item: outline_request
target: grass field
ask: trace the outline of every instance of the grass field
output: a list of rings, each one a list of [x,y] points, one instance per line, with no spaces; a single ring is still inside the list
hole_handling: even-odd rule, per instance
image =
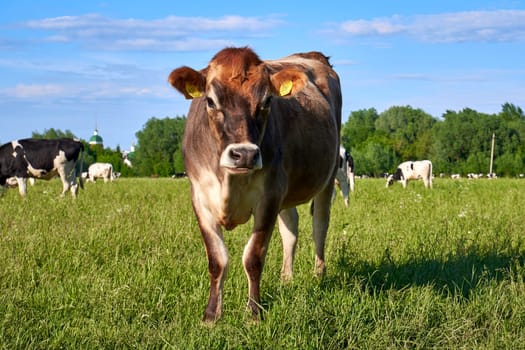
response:
[[[28,198],[20,199],[17,190],[8,190],[0,199],[0,349],[119,349],[123,348],[154,349],[389,349],[401,348],[518,349],[525,347],[525,180],[506,179],[488,180],[435,180],[433,190],[425,190],[421,182],[410,182],[406,191],[398,184],[386,190],[384,180],[357,180],[349,209],[345,208],[339,193],[334,204],[327,245],[327,275],[320,280],[313,277],[313,244],[310,238],[310,219],[307,206],[301,206],[300,237],[296,257],[294,280],[288,284],[280,283],[281,246],[278,232],[273,236],[263,275],[262,292],[265,320],[257,325],[251,323],[246,311],[247,285],[241,261],[242,251],[250,233],[249,223],[225,234],[232,263],[225,286],[223,318],[211,329],[200,322],[207,299],[208,279],[205,252],[189,201],[189,187],[186,179],[120,179],[114,183],[87,184],[77,200],[58,197],[61,186],[58,180],[39,182],[28,190]]]

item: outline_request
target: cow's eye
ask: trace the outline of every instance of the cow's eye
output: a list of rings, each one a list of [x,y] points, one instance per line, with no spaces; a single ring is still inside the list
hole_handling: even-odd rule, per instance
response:
[[[215,109],[216,107],[215,103],[212,98],[208,97],[206,98],[207,106],[207,107],[211,109]]]
[[[266,110],[270,108],[271,100],[272,100],[272,96],[267,96],[264,100],[261,106],[262,111],[263,110]]]

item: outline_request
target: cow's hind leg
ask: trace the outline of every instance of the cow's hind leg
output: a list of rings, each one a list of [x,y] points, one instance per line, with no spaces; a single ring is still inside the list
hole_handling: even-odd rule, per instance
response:
[[[345,205],[346,206],[348,207],[349,203],[349,184],[347,178],[344,178],[343,181],[340,181],[340,187],[341,193],[343,197]]]
[[[63,167],[59,168],[58,169],[58,173],[62,183],[63,187],[62,194],[61,192],[61,197],[64,197],[66,192],[70,189],[70,186],[66,172],[66,169]]]
[[[315,246],[315,265],[314,270],[315,274],[319,276],[324,274],[325,270],[325,265],[324,252],[326,236],[330,219],[330,211],[332,187],[328,186],[323,191],[319,193],[314,197],[311,209],[313,217],[313,238]]]
[[[296,208],[290,208],[281,211],[278,217],[279,229],[282,240],[283,248],[283,260],[281,272],[281,278],[285,281],[292,279],[294,258],[298,235],[298,223],[299,217]]]
[[[349,184],[350,192],[354,192],[355,188],[355,175],[353,171],[349,171],[348,176],[348,180]]]
[[[68,162],[65,167],[65,171],[70,190],[73,198],[76,198],[78,193],[79,187],[78,183],[77,185],[75,162]]]

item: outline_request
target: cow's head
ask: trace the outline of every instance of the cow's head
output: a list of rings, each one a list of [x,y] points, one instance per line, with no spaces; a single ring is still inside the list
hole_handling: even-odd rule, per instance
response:
[[[242,173],[262,168],[262,155],[259,147],[264,136],[274,97],[287,98],[294,95],[306,85],[308,79],[305,73],[298,69],[291,67],[276,70],[266,65],[250,48],[226,48],[215,55],[206,68],[198,71],[188,67],[181,67],[171,72],[168,79],[169,83],[188,99],[201,98],[205,99],[209,123],[220,149],[220,166],[228,170],[232,173]]]
[[[404,179],[404,176],[402,170],[399,168],[397,168],[394,174],[389,175],[387,178],[386,187],[388,187],[394,183],[395,181],[399,181]]]
[[[387,188],[394,183],[394,179],[392,174],[391,174],[387,176],[386,186]]]

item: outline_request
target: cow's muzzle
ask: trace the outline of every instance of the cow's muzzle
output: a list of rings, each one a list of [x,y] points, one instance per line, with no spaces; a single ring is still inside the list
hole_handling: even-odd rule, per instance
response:
[[[260,150],[257,145],[248,143],[237,143],[228,145],[221,155],[220,162],[220,166],[236,171],[240,171],[253,170],[262,168],[262,159]]]
[[[387,178],[386,186],[387,188],[394,183],[394,177],[393,175],[389,175]]]

